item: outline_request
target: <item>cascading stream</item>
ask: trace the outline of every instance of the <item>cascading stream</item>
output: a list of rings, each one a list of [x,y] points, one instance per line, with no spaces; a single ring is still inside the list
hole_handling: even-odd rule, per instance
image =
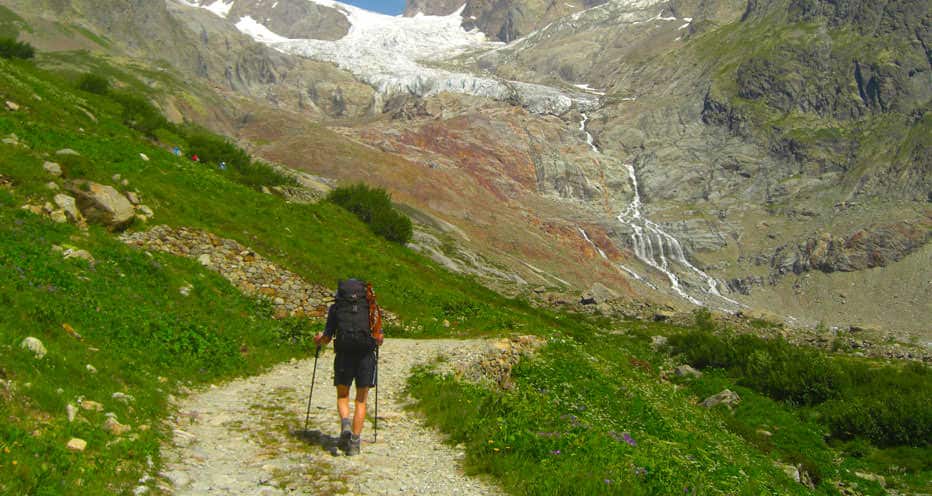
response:
[[[678,295],[696,305],[705,305],[705,303],[687,293],[681,286],[679,277],[674,271],[674,263],[698,276],[707,283],[708,287],[703,289],[704,293],[720,298],[734,305],[741,305],[737,302],[719,293],[717,281],[706,273],[689,262],[678,240],[666,232],[656,223],[644,217],[636,172],[632,164],[623,164],[627,171],[634,195],[631,201],[617,217],[618,221],[632,229],[631,239],[635,254],[639,260],[662,273],[668,278],[672,290]],[[602,154],[594,142],[594,137],[585,129],[589,116],[583,112],[579,130],[585,133],[587,143],[593,152]],[[634,274],[629,268],[623,267],[626,272]],[[641,278],[635,274],[635,278]]]

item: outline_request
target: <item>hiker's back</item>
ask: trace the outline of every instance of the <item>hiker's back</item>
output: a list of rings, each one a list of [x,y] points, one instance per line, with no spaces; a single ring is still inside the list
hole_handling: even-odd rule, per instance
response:
[[[337,352],[344,353],[364,353],[372,351],[376,348],[376,341],[372,336],[370,324],[370,309],[367,297],[367,286],[364,282],[353,279],[339,281],[338,288],[333,308],[333,315],[336,320],[336,332],[334,347]]]

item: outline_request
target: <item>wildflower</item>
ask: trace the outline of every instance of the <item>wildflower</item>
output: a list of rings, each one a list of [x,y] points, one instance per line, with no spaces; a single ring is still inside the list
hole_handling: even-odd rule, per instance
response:
[[[492,450],[495,452],[499,452],[500,450],[500,448],[497,448],[497,447]]]
[[[631,437],[629,433],[625,432],[623,434],[622,432],[622,437],[626,443],[633,447],[637,446],[637,442]]]
[[[611,484],[613,481],[610,479],[605,479],[602,481],[606,484]]]
[[[558,449],[550,451],[552,452],[550,453],[554,455],[559,455],[561,452],[562,451]]]
[[[488,444],[494,444],[494,440],[490,439],[488,440]]]

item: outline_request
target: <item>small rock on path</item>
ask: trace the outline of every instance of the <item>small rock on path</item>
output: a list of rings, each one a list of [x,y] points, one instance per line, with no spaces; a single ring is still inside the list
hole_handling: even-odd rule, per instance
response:
[[[455,360],[479,353],[488,346],[484,341],[387,339],[382,349],[379,370],[379,440],[373,444],[373,425],[368,420],[363,435],[362,455],[353,457],[335,456],[323,446],[332,444],[339,432],[332,381],[332,350],[322,351],[318,364],[308,437],[302,433],[314,358],[279,365],[266,374],[238,380],[202,391],[181,401],[173,426],[184,431],[185,437],[165,449],[166,466],[162,476],[172,482],[176,495],[334,494],[496,495],[503,493],[489,482],[464,475],[459,462],[464,455],[462,451],[443,442],[443,435],[425,425],[418,415],[405,411],[406,398],[403,389],[413,366],[430,361],[438,355],[453,355]],[[373,390],[369,397],[369,414],[373,416],[375,396]]]

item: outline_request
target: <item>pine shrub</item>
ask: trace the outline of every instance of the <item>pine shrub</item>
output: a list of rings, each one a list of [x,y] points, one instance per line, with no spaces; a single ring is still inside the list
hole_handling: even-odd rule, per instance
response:
[[[12,38],[0,38],[0,57],[8,59],[22,59],[24,60],[33,59],[35,55],[35,49],[29,43],[19,42]]]
[[[101,95],[106,95],[110,90],[110,83],[107,78],[96,74],[86,73],[78,80],[78,88],[89,93]]]
[[[411,220],[393,206],[390,195],[382,188],[371,188],[363,183],[359,183],[351,186],[337,188],[329,193],[327,200],[340,206],[356,215],[360,220],[367,224],[374,233],[390,241],[405,245],[411,239],[413,231]]]

